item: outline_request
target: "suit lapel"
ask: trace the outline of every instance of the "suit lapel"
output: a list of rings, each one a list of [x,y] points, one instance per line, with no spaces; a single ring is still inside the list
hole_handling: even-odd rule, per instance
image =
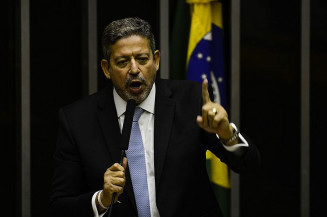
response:
[[[156,186],[160,185],[159,184],[166,157],[166,154],[170,137],[172,125],[173,123],[175,103],[170,97],[171,96],[171,92],[164,82],[159,80],[156,83],[157,90],[156,88],[155,112],[154,131],[154,156],[155,174]]]
[[[98,118],[104,138],[105,138],[106,146],[110,157],[113,163],[119,163],[120,161],[121,151],[120,147],[121,139],[120,127],[118,122],[117,113],[113,98],[113,88],[111,82],[109,87],[104,89],[101,93],[98,106]],[[136,210],[136,205],[134,196],[133,189],[129,172],[128,168],[127,166],[126,175],[126,181],[124,191],[126,191],[131,202]]]
[[[120,160],[120,152],[121,154],[119,143],[120,145],[121,136],[115,105],[113,99],[112,88],[106,88],[101,94],[98,106],[98,118],[104,138],[105,138],[107,148],[112,161],[113,162],[119,162]]]

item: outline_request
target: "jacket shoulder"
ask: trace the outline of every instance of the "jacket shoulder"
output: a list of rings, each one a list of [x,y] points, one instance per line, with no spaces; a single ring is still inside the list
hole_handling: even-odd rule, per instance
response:
[[[81,113],[90,112],[96,109],[99,105],[100,102],[102,98],[106,98],[105,94],[106,95],[109,95],[109,91],[110,91],[108,87],[107,87],[103,89],[98,91],[98,92],[92,94],[84,97],[71,103],[60,108],[60,110],[65,112],[66,113],[78,113],[83,112]]]

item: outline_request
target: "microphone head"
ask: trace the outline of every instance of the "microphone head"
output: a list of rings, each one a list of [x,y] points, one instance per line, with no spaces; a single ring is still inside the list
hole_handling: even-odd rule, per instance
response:
[[[125,117],[122,132],[121,149],[122,150],[126,150],[128,149],[130,136],[134,113],[136,105],[136,104],[135,100],[131,99],[127,101],[126,109],[125,113]]]

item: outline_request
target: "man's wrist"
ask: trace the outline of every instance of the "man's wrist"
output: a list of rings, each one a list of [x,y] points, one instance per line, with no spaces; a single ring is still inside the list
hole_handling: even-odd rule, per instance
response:
[[[101,208],[106,210],[107,209],[109,208],[103,204],[102,201],[102,196],[101,198],[102,194],[102,190],[100,191],[99,192],[97,196],[97,201],[99,205]]]
[[[231,137],[227,139],[221,138],[220,139],[221,142],[226,146],[231,146],[239,143],[239,133],[240,133],[238,129],[235,125],[234,123],[230,123],[230,128],[232,132],[232,133]]]

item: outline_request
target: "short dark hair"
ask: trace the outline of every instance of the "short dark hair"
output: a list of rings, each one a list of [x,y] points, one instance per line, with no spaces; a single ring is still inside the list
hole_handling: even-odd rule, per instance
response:
[[[117,42],[118,40],[134,35],[136,35],[144,37],[148,39],[150,43],[150,48],[154,54],[155,48],[155,41],[153,33],[152,33],[150,24],[146,21],[136,17],[132,17],[134,18],[126,18],[114,21],[107,25],[103,33],[102,40],[102,46],[104,58],[108,60],[109,62],[110,56],[110,46]]]

